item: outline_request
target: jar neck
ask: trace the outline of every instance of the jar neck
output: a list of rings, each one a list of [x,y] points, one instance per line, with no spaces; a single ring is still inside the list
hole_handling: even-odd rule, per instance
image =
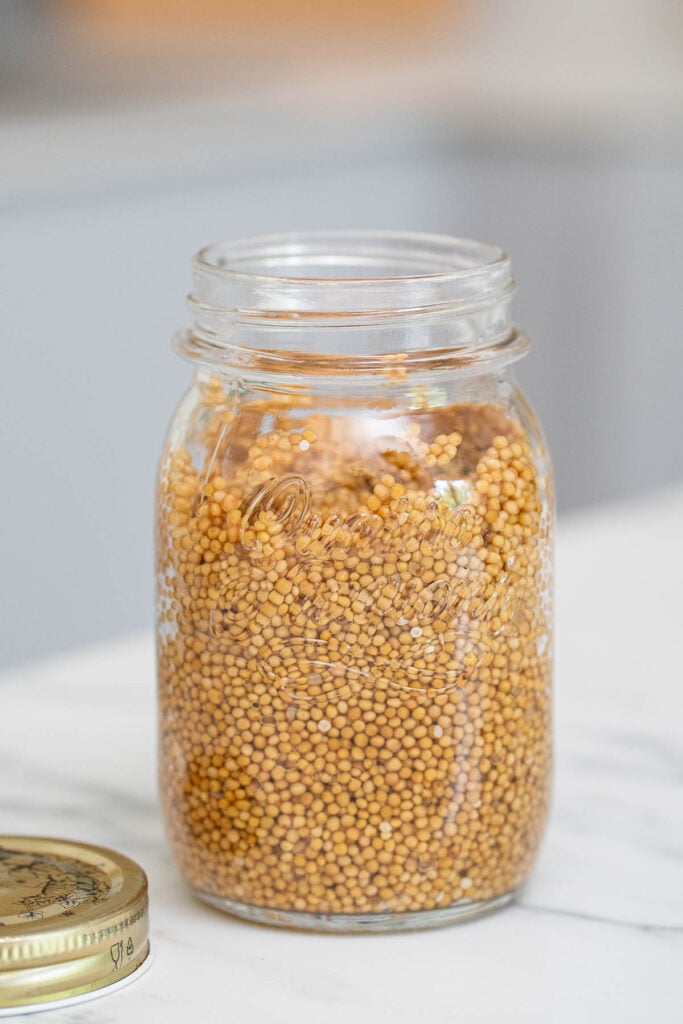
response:
[[[357,387],[418,377],[422,383],[447,371],[478,374],[511,362],[525,352],[529,341],[511,324],[510,307],[514,286],[509,259],[501,250],[458,239],[406,233],[331,232],[267,237],[215,245],[199,252],[193,263],[193,290],[188,301],[194,320],[193,327],[176,336],[178,352],[213,371],[273,376],[288,380],[352,379]]]

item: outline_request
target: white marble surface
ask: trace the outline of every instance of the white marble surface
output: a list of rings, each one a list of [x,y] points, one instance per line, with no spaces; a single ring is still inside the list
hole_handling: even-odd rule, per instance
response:
[[[150,877],[154,964],[147,974],[126,989],[92,1002],[35,1016],[59,1024],[86,1022],[240,1024],[401,1022],[439,1024],[675,1021],[681,1012],[680,968],[683,963],[683,674],[680,657],[683,565],[683,490],[638,504],[606,508],[561,523],[558,549],[557,654],[557,758],[554,806],[547,838],[533,877],[517,905],[486,919],[438,931],[384,936],[317,936],[271,930],[234,921],[195,902],[185,891],[165,847],[155,799],[154,670],[151,636],[131,638],[12,671],[0,679],[0,831],[62,835],[113,846],[142,862]],[[45,613],[37,594],[35,629]]]

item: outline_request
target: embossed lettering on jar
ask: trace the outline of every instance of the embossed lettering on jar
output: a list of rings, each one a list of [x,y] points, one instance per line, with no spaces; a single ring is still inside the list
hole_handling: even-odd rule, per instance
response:
[[[234,914],[265,922],[329,930],[377,930],[438,924],[479,914],[509,901],[531,868],[545,825],[550,783],[552,488],[548,458],[538,425],[512,374],[512,365],[528,348],[528,339],[509,321],[513,285],[508,258],[497,249],[457,239],[409,234],[334,233],[269,237],[211,246],[194,258],[193,327],[177,336],[177,349],[195,363],[195,377],[175,416],[161,463],[157,518],[158,641],[161,793],[169,841],[181,872],[197,895]]]

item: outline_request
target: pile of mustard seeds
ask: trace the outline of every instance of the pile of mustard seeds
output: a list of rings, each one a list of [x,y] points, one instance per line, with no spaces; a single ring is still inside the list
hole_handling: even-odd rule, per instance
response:
[[[524,879],[537,852],[547,812],[551,759],[550,700],[550,498],[542,461],[518,420],[501,406],[461,405],[372,416],[315,411],[288,396],[229,402],[215,377],[204,383],[182,414],[183,436],[172,437],[162,463],[158,508],[160,755],[161,789],[168,834],[183,875],[196,890],[227,901],[312,914],[365,914],[431,910],[508,894]]]

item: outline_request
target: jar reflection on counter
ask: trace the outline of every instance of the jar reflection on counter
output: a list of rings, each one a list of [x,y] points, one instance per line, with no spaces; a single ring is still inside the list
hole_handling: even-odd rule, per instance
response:
[[[315,928],[394,927],[467,915],[508,899],[529,871],[545,826],[550,776],[550,590],[552,503],[546,455],[532,414],[495,354],[473,369],[458,351],[425,382],[407,359],[390,361],[368,391],[352,373],[338,387],[314,374],[304,327],[286,357],[303,375],[224,371],[209,353],[179,411],[162,463],[159,494],[159,667],[161,730],[161,788],[169,838],[183,874],[198,894],[242,916]]]

